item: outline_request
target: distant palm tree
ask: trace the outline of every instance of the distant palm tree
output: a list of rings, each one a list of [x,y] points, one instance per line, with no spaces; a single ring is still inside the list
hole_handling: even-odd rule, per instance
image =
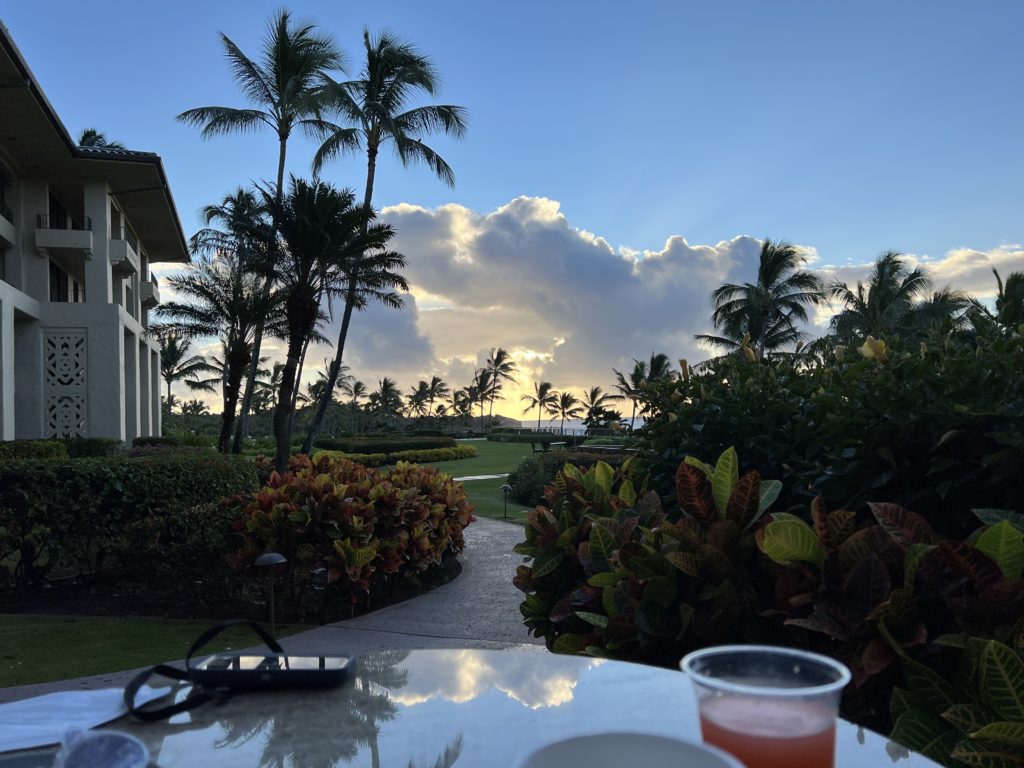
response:
[[[122,150],[126,147],[118,141],[108,141],[105,135],[94,128],[88,128],[83,130],[78,139],[77,144],[81,147],[92,147]]]
[[[583,398],[580,402],[584,416],[584,424],[588,427],[593,427],[611,420],[617,421],[620,417],[618,413],[611,409],[611,402],[618,400],[623,400],[623,396],[603,392],[601,386],[595,386],[586,391]]]
[[[395,381],[389,377],[383,377],[379,382],[378,389],[369,395],[369,408],[377,415],[382,417],[387,421],[400,414],[404,406],[401,394]]]
[[[492,386],[490,396],[490,409],[489,416],[493,418],[494,399],[501,399],[500,393],[503,382],[517,383],[513,374],[517,372],[517,365],[506,350],[500,347],[491,350],[486,364],[491,374]]]
[[[758,357],[804,340],[807,334],[800,330],[800,323],[808,322],[808,308],[822,302],[824,295],[821,280],[811,273],[799,270],[806,260],[791,244],[766,239],[762,245],[756,282],[741,284],[724,284],[712,293],[714,304],[713,323],[720,335],[700,334],[695,338],[709,346],[728,351],[738,350],[748,333],[750,347]]]
[[[932,286],[932,281],[926,268],[921,266],[910,268],[903,256],[896,251],[887,251],[875,263],[867,283],[859,281],[854,289],[837,280],[828,287],[828,294],[841,305],[841,309],[830,321],[830,331],[843,341],[852,342],[870,335],[880,338],[906,333],[919,325],[914,314],[922,308]],[[930,315],[937,314],[931,306]]]
[[[521,401],[527,403],[527,407],[523,412],[524,414],[536,407],[538,413],[537,422],[537,431],[540,432],[540,424],[542,413],[556,403],[559,395],[554,391],[553,386],[550,382],[534,382],[534,394],[525,394],[521,396]]]
[[[180,411],[183,416],[198,416],[209,415],[209,408],[205,403],[197,399],[181,402]]]
[[[422,417],[429,412],[429,384],[424,380],[420,380],[407,397],[407,407],[409,415],[413,417]]]
[[[564,434],[564,423],[566,419],[572,419],[579,418],[583,412],[583,408],[581,402],[573,395],[569,391],[564,391],[557,394],[555,402],[547,407],[547,411],[552,417],[552,421],[556,418],[561,418],[560,432]]]
[[[171,387],[174,382],[182,380],[197,380],[201,374],[209,372],[213,369],[202,355],[188,355],[191,344],[189,340],[180,337],[173,333],[167,333],[160,338],[160,350],[161,376],[167,384],[167,397],[169,402],[171,395]]]
[[[630,420],[630,430],[633,431],[638,404],[642,394],[641,383],[647,380],[647,366],[645,362],[634,359],[634,369],[627,375],[613,368],[617,383],[614,388],[620,392],[623,397],[630,400],[632,404],[632,412]]]
[[[440,377],[433,375],[427,387],[427,407],[428,413],[434,413],[434,400],[446,400],[450,395],[451,391],[447,383]]]
[[[368,391],[366,386],[362,381],[356,380],[350,378],[342,383],[341,390],[344,395],[350,399],[348,405],[351,413],[350,426],[350,432],[357,432],[359,427],[358,421],[358,417],[360,409],[360,401],[368,396]]]
[[[465,389],[471,397],[474,404],[478,404],[480,408],[480,428],[484,429],[484,408],[486,404],[493,396],[493,390],[496,382],[490,369],[485,367],[475,371],[473,382]]]

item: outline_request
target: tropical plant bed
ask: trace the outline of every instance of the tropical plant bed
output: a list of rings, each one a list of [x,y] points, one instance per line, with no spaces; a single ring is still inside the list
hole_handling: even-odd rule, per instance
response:
[[[180,589],[161,589],[152,583],[130,582],[95,582],[87,584],[73,581],[57,582],[36,593],[0,591],[0,614],[30,614],[125,617],[126,616],[217,621],[245,619],[263,622],[270,620],[265,579],[227,582],[223,572],[211,577],[194,579],[185,593]],[[355,603],[331,601],[325,614],[319,618],[322,623],[344,620],[408,600],[448,583],[459,575],[462,567],[454,556],[416,576],[401,578],[377,585]],[[284,601],[279,601],[275,608],[277,621],[293,621],[297,618]]]

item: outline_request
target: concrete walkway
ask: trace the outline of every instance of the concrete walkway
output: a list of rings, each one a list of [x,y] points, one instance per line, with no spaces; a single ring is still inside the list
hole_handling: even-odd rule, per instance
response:
[[[511,551],[512,547],[524,538],[521,525],[480,518],[465,530],[465,550],[461,558],[463,571],[455,580],[426,594],[354,619],[327,625],[282,639],[286,651],[305,654],[356,655],[382,649],[453,648],[481,648],[502,649],[526,644],[540,652],[544,652],[543,642],[528,635],[519,611],[522,595],[512,584],[512,576],[522,558]],[[136,670],[126,671],[61,681],[0,689],[0,703],[31,697],[55,691],[123,687]]]

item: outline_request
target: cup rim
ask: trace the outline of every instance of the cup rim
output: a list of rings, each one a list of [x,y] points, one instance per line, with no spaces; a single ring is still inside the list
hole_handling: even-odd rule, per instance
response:
[[[843,689],[853,679],[850,670],[842,663],[828,656],[808,651],[780,646],[749,644],[735,644],[710,647],[689,653],[680,662],[680,669],[696,683],[715,690],[761,697],[784,698],[802,698],[833,693]],[[696,671],[693,666],[702,659],[724,653],[763,653],[778,656],[787,656],[816,662],[835,670],[839,678],[832,683],[810,686],[787,688],[750,685],[722,680]]]

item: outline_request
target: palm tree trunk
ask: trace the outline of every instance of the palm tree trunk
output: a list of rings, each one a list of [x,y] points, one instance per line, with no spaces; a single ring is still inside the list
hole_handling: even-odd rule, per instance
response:
[[[228,453],[231,446],[231,437],[235,419],[235,414],[242,377],[247,355],[244,345],[236,345],[225,350],[225,376],[223,392],[222,427],[218,442],[218,450],[222,453]]]
[[[241,413],[236,428],[232,449],[232,453],[241,453],[242,443],[247,434],[248,416],[255,390],[255,385],[265,324],[264,319],[260,319],[256,326],[254,336],[249,374],[247,378],[242,403]],[[288,135],[279,135],[279,157],[277,175],[276,199],[279,204],[283,197],[283,186]],[[268,274],[263,287],[263,294],[268,294],[272,286],[272,276]]]
[[[321,429],[323,420],[333,391],[337,383],[352,315],[355,304],[358,281],[358,275],[354,270],[346,289],[346,304],[336,346],[336,353],[328,372],[328,376],[324,389],[318,401],[311,425],[302,446],[301,452],[308,454],[312,448],[313,444]],[[358,268],[357,264],[354,269]]]
[[[281,473],[286,472],[290,454],[290,438],[291,424],[290,415],[286,407],[280,407],[281,403],[290,403],[295,383],[295,376],[301,351],[303,339],[302,335],[293,333],[289,341],[287,357],[283,371],[281,385],[278,399],[279,407],[275,409],[273,420],[273,427],[276,447],[275,454],[275,469]]]
[[[632,400],[633,407],[632,408],[632,414],[630,422],[630,430],[631,434],[634,431],[635,419],[637,404],[636,400]]]
[[[541,406],[541,405],[538,401],[538,409],[537,430],[538,434],[540,431],[540,425],[542,413]]]

